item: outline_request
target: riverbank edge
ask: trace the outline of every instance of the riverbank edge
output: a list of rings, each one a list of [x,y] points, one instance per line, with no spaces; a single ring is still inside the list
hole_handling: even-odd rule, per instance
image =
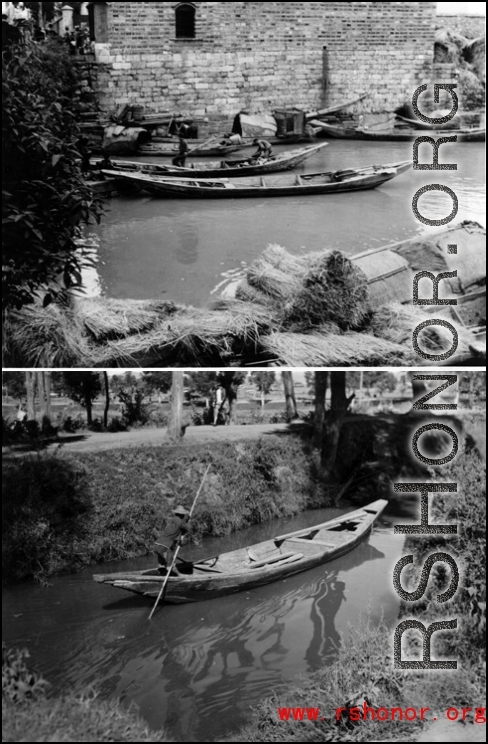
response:
[[[222,741],[244,742],[311,741],[416,741],[425,729],[437,725],[431,721],[382,721],[380,726],[370,719],[356,724],[336,722],[334,712],[337,708],[368,705],[374,708],[415,708],[418,713],[423,706],[442,714],[450,707],[486,705],[486,671],[482,655],[482,635],[486,626],[486,532],[484,487],[486,468],[477,451],[471,450],[463,453],[452,468],[435,474],[441,480],[459,482],[455,501],[447,494],[436,494],[431,502],[430,521],[436,523],[462,521],[454,545],[442,536],[407,537],[402,550],[399,540],[399,555],[413,554],[416,570],[409,576],[408,587],[418,587],[420,570],[427,555],[443,547],[455,553],[462,569],[460,588],[447,608],[434,600],[444,576],[438,569],[422,601],[414,604],[401,601],[398,621],[417,614],[426,627],[435,622],[458,616],[458,628],[452,632],[443,632],[434,642],[435,658],[458,658],[458,669],[454,673],[393,670],[393,631],[381,623],[375,627],[371,625],[367,611],[342,647],[335,662],[317,671],[300,675],[300,686],[290,685],[265,700],[252,710],[249,723]],[[280,720],[278,708],[309,709],[315,705],[326,714],[322,720],[288,720]],[[412,637],[407,640],[413,656],[419,653],[418,638]],[[455,727],[452,741],[473,739]],[[473,549],[473,535],[477,539]]]
[[[140,557],[152,551],[155,536],[163,529],[177,503],[190,508],[207,466],[211,464],[194,515],[194,540],[198,543],[203,535],[222,536],[268,520],[294,515],[306,509],[328,505],[317,478],[317,455],[307,440],[294,431],[254,439],[193,445],[157,445],[115,449],[94,453],[44,452],[3,461],[2,580],[4,584],[34,578],[46,584],[49,577],[64,572],[81,570],[91,565]]]
[[[28,741],[33,742],[71,742],[116,741],[161,742],[172,741],[163,730],[157,731],[151,730],[139,715],[135,706],[126,710],[118,700],[106,701],[98,699],[95,693],[89,691],[81,694],[65,694],[55,698],[40,697],[26,700],[19,705],[5,699],[2,700],[2,742]]]

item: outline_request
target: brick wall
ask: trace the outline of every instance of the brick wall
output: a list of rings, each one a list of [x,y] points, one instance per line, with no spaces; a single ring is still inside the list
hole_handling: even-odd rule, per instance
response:
[[[96,43],[97,60],[100,64],[98,88],[101,107],[107,111],[123,103],[133,103],[154,111],[166,109],[186,115],[215,117],[232,115],[241,109],[265,111],[277,106],[293,105],[306,109],[335,104],[364,93],[373,85],[374,93],[364,108],[370,112],[391,110],[410,98],[413,91],[419,84],[430,80],[434,46],[435,2],[285,2],[196,2],[196,39],[187,40],[175,39],[174,2],[116,2],[97,5],[97,12],[107,12],[107,43]]]

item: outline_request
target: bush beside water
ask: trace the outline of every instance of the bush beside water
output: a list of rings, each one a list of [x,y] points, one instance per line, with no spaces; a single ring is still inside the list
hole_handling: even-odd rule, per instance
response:
[[[309,453],[308,445],[294,434],[233,443],[214,443],[210,446],[192,447],[191,451],[183,446],[137,447],[74,455],[43,453],[4,462],[2,522],[2,577],[7,581],[35,577],[41,580],[57,571],[77,568],[97,562],[129,559],[146,553],[151,546],[156,533],[162,529],[175,503],[191,506],[208,463],[212,464],[195,511],[196,534],[223,535],[269,519],[292,515],[317,504],[315,494],[315,460]]]

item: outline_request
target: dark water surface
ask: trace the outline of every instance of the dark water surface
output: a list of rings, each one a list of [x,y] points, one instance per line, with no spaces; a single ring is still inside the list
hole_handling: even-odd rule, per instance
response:
[[[114,298],[165,299],[201,306],[230,279],[234,278],[270,243],[278,243],[295,254],[323,248],[338,248],[350,255],[438,228],[425,228],[413,215],[411,204],[413,195],[421,186],[437,182],[453,189],[459,200],[459,211],[456,220],[475,219],[484,223],[484,144],[448,144],[440,147],[440,163],[458,163],[458,171],[433,172],[412,170],[372,191],[332,195],[224,200],[157,199],[147,195],[117,197],[111,200],[101,226],[89,230],[98,245],[98,268],[85,278],[90,294],[103,294]],[[326,147],[303,164],[296,172],[315,172],[380,163],[412,159],[412,143],[401,143],[331,140]],[[420,197],[419,210],[430,219],[441,219],[452,212],[451,198],[438,192],[430,192]],[[420,147],[420,162],[429,162],[432,148],[422,143]],[[170,163],[168,158],[159,158],[159,162]]]
[[[118,697],[126,704],[135,701],[148,724],[156,729],[164,725],[172,737],[182,741],[213,740],[247,722],[251,707],[289,681],[300,682],[298,675],[332,661],[344,635],[370,605],[372,619],[392,622],[398,615],[398,600],[392,586],[392,568],[403,553],[403,538],[393,534],[393,524],[405,520],[389,515],[382,518],[369,538],[347,555],[309,571],[251,591],[195,604],[161,606],[149,623],[150,601],[92,581],[92,573],[145,568],[154,562],[148,557],[129,562],[93,567],[75,575],[54,578],[49,589],[28,582],[3,591],[3,638],[9,646],[28,647],[33,665],[42,671],[57,692],[93,682],[103,698]],[[208,556],[329,519],[348,509],[322,509],[251,528],[224,539],[206,539],[200,547],[185,547],[185,558]]]

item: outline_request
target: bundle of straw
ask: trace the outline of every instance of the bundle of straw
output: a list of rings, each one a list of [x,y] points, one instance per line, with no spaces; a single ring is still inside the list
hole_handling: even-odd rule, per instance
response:
[[[89,333],[98,341],[124,337],[134,333],[150,330],[171,314],[177,310],[177,306],[172,302],[154,301],[130,301],[96,297],[77,299],[74,304],[74,311],[75,315]]]
[[[38,303],[23,307],[20,311],[12,311],[6,315],[4,325],[5,355],[10,366],[55,367],[89,366],[92,352],[91,345],[83,333],[83,329],[69,307],[53,303],[44,308]]]
[[[284,311],[284,325],[292,330],[304,331],[328,321],[336,323],[342,330],[357,329],[361,326],[367,314],[369,304],[368,300],[367,279],[364,273],[339,251],[321,254],[311,263],[302,280],[302,285],[285,306]]]
[[[187,308],[175,313],[148,332],[136,334],[114,341],[108,341],[101,348],[95,362],[96,366],[153,365],[176,360],[177,365],[201,366],[210,358],[222,363],[239,353],[244,349],[256,350],[262,335],[270,329],[270,315],[264,308],[237,301],[219,301],[218,306],[206,309]]]
[[[273,300],[284,302],[292,298],[301,289],[301,281],[299,275],[292,273],[288,273],[274,266],[270,263],[262,256],[252,262],[247,271],[247,280],[250,285]]]
[[[236,299],[246,302],[270,306],[274,305],[273,299],[268,295],[264,294],[261,290],[249,284],[248,280],[244,279],[237,286],[235,295]]]
[[[310,367],[335,366],[399,366],[412,363],[413,355],[412,351],[395,343],[376,338],[368,334],[351,332],[341,335],[329,334],[325,335],[316,332],[309,334],[277,332],[270,334],[262,339],[262,346],[263,350],[274,357],[276,362],[281,365],[295,367],[306,366]]]
[[[425,320],[434,317],[417,308],[405,306],[396,303],[379,308],[371,317],[368,328],[376,337],[388,340],[398,344],[411,345],[413,332],[418,325]],[[425,327],[421,332],[418,341],[420,348],[427,353],[438,354],[447,351],[452,347],[453,335],[449,329],[439,325]],[[449,317],[445,318],[456,330],[458,334],[458,344],[457,353],[468,353],[471,345],[476,344],[475,336],[469,329]],[[442,313],[435,316],[441,318],[446,316]],[[418,361],[419,357],[415,353],[415,360]]]

